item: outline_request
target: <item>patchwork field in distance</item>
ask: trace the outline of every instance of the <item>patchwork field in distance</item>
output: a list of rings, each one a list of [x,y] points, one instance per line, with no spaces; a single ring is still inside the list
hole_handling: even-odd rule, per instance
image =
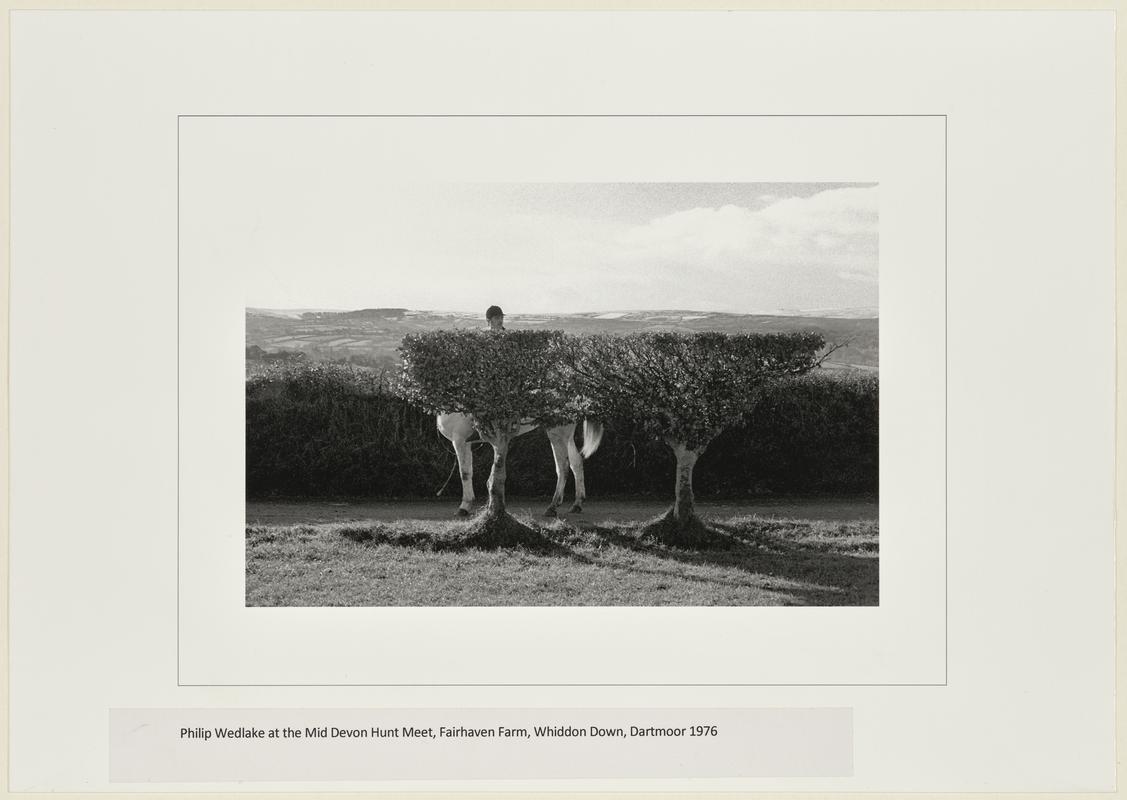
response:
[[[246,309],[246,342],[249,360],[271,352],[302,353],[310,360],[348,360],[374,367],[390,368],[398,362],[397,348],[406,334],[439,329],[480,328],[485,324],[481,316],[455,312],[428,311],[399,308],[378,308],[350,311]],[[829,343],[849,343],[826,359],[826,368],[878,369],[878,321],[872,309],[856,309],[851,312],[837,310],[832,317],[809,311],[792,315],[761,315],[672,310],[530,315],[506,314],[506,325],[514,329],[560,330],[570,334],[599,333],[628,333],[647,331],[774,333],[809,331],[822,334]]]

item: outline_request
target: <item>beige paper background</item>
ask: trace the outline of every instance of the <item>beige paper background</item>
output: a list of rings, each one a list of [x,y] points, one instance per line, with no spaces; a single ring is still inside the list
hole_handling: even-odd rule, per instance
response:
[[[196,695],[196,699],[202,704],[207,705],[226,702],[230,702],[230,698],[238,698],[237,694],[217,692],[215,693],[201,693]],[[100,645],[100,640],[96,633],[92,633],[88,641],[76,642],[69,643],[72,649],[76,646],[81,650],[84,647],[96,649]],[[789,695],[785,692],[780,692],[775,695],[783,702],[793,702],[795,698]],[[295,696],[291,701],[285,704],[310,702],[309,697],[299,697]],[[878,755],[885,758],[891,758],[893,754],[886,752]],[[1032,771],[1036,771],[1039,765],[1031,763],[1030,768]],[[541,697],[551,694],[550,692],[535,693]],[[1122,453],[1123,440],[1121,436],[1119,441],[1120,447],[1120,453]],[[535,701],[528,697],[519,698],[531,703]],[[840,7],[844,5],[840,3],[833,3],[831,7]],[[7,618],[7,598],[5,598],[5,618]],[[1040,79],[1045,76],[1038,75],[1031,77],[1031,80],[1035,78]],[[1099,6],[1104,8],[1115,7],[1109,4]],[[1028,3],[1021,3],[1020,6],[1025,7],[1032,5]],[[985,640],[976,643],[981,646],[986,644]],[[664,788],[688,788],[686,787],[668,786]],[[5,761],[4,766],[6,770],[9,765]],[[1123,402],[1121,392],[1119,403]],[[10,703],[13,698],[10,696],[7,699]],[[342,702],[341,705],[348,705],[348,702]],[[115,4],[120,8],[124,4]],[[980,4],[975,4],[975,7],[980,7]],[[1122,484],[1120,484],[1120,489],[1122,492]],[[7,561],[3,566],[7,567]],[[5,648],[8,646],[5,640]],[[8,654],[6,648],[4,654]],[[51,755],[57,756],[57,752]],[[142,677],[141,683],[145,682]],[[62,752],[70,752],[66,750]]]

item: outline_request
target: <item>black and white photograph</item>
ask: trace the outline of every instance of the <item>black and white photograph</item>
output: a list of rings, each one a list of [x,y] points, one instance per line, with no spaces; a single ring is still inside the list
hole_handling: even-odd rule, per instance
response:
[[[393,182],[369,187],[345,209],[317,183],[265,198],[255,212],[257,249],[246,267],[246,605],[257,606],[879,606],[878,445],[879,409],[878,183],[571,183]]]

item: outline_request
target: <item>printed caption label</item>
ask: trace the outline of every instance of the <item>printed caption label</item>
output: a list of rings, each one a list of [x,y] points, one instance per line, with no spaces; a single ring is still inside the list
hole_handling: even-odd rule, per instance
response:
[[[112,782],[337,781],[461,779],[704,778],[771,777],[843,777],[853,775],[852,708],[657,709],[110,709],[110,778]]]

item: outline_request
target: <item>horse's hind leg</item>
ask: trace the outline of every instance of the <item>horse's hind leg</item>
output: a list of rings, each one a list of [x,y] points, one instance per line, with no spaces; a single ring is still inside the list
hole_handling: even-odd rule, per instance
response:
[[[457,458],[462,486],[462,501],[457,512],[457,516],[468,516],[472,508],[475,499],[473,485],[473,457],[471,445],[464,438],[458,437],[453,443]]]
[[[584,462],[582,457],[575,444],[573,437],[569,437],[567,443],[567,451],[568,461],[575,480],[575,500],[573,505],[568,513],[581,513],[585,497]]]
[[[550,504],[543,514],[549,517],[557,516],[557,509],[563,502],[568,466],[568,442],[574,437],[574,425],[550,428],[546,431],[552,448],[557,477],[557,484]]]

